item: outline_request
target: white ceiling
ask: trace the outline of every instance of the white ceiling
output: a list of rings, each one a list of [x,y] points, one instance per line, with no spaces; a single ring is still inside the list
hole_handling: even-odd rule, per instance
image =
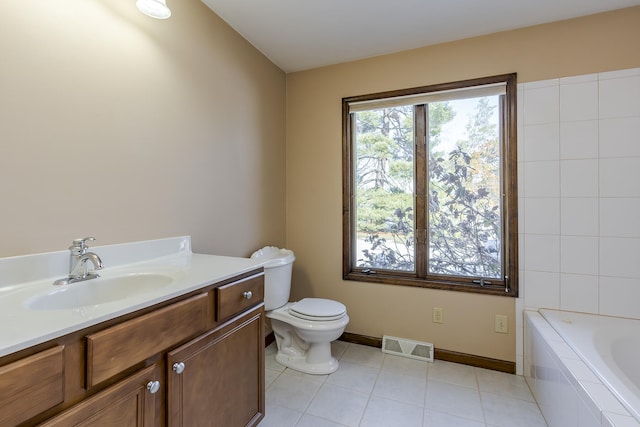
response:
[[[481,35],[638,5],[640,0],[315,0],[201,0],[210,8],[285,72],[292,72]]]

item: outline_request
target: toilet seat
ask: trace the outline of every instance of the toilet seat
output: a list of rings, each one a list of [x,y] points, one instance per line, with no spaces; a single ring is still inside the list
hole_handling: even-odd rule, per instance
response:
[[[288,310],[291,315],[298,318],[311,321],[329,321],[341,319],[346,315],[346,308],[342,303],[328,299],[314,298],[305,298],[290,306]]]

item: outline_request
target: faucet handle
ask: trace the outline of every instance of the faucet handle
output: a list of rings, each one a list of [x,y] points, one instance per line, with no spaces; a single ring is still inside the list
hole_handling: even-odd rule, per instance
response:
[[[84,238],[74,239],[72,243],[72,246],[68,249],[71,251],[77,254],[81,254],[85,253],[88,248],[88,246],[86,242],[90,241],[94,241],[97,240],[93,237],[86,237]]]

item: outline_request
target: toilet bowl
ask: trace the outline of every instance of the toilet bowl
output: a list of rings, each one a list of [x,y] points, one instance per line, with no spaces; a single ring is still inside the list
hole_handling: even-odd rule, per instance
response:
[[[345,306],[337,301],[319,298],[306,298],[296,302],[288,302],[290,293],[292,264],[295,259],[294,252],[274,247],[265,247],[253,253],[252,258],[265,268],[265,303],[266,317],[270,319],[278,350],[276,357],[277,362],[287,367],[304,373],[321,375],[335,372],[338,368],[338,361],[331,355],[331,343],[342,335],[349,321]]]
[[[288,303],[282,307],[266,313],[266,317],[271,319],[271,323],[276,339],[278,350],[276,361],[283,365],[295,370],[310,374],[328,374],[334,372],[338,369],[338,361],[331,355],[331,343],[341,336],[349,322],[349,318],[344,305],[332,300],[307,298],[295,303]]]

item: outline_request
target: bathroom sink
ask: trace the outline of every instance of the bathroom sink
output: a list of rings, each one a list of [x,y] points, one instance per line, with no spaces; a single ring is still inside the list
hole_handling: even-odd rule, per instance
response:
[[[139,273],[107,278],[101,277],[67,285],[57,286],[49,292],[33,297],[26,301],[26,306],[33,310],[60,310],[91,306],[117,301],[164,287],[172,283],[174,279],[168,275],[149,273]]]

